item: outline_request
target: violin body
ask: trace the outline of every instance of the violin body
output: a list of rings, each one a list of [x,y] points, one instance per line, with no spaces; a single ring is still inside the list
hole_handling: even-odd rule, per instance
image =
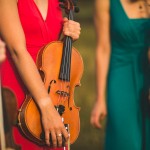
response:
[[[13,135],[12,130],[13,126],[16,124],[17,112],[17,105],[16,98],[12,91],[10,89],[6,88],[2,88],[2,97],[3,111],[4,117],[3,115],[4,121],[4,131],[5,135],[6,149],[17,150],[21,150],[21,147],[18,145],[16,145],[13,139]]]
[[[80,86],[80,81],[83,71],[83,62],[81,57],[77,50],[73,47],[72,50],[71,59],[70,80],[70,81],[59,78],[60,76],[60,67],[62,62],[63,50],[63,43],[59,41],[55,42],[50,43],[41,49],[38,54],[37,59],[37,67],[40,73],[46,89],[50,96],[55,107],[60,106],[60,114],[62,110],[62,116],[64,119],[64,124],[69,124],[70,136],[70,143],[72,144],[77,138],[79,134],[80,128],[80,121],[79,112],[80,108],[76,106],[75,107],[74,98],[74,91],[75,87]],[[27,96],[19,112],[18,119],[20,128],[26,136],[28,138],[32,141],[40,145],[45,145],[45,142],[42,137],[42,132],[41,115],[39,109],[34,101],[31,96]]]

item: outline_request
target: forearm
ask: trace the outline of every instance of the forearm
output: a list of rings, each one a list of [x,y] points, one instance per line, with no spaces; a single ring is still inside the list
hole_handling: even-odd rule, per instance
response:
[[[27,88],[30,92],[30,93],[33,97],[41,109],[42,105],[45,105],[46,102],[42,101],[45,100],[49,97],[47,92],[46,92],[45,88],[38,71],[36,66],[33,60],[30,55],[26,49],[21,49],[23,50],[18,50],[11,53],[12,57],[13,60],[23,81]],[[51,101],[50,101],[47,103],[51,103]]]
[[[98,51],[97,49],[96,61],[97,67],[97,99],[98,101],[102,101],[105,100],[106,92],[107,80],[107,76],[109,67],[110,53],[110,49],[108,46],[106,50],[101,48],[100,47]]]

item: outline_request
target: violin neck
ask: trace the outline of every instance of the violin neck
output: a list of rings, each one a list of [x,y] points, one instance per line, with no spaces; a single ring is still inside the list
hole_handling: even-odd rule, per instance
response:
[[[68,16],[69,21],[70,20],[74,20],[74,11],[72,10],[70,10]]]
[[[67,36],[66,36],[64,40],[63,51],[61,64],[59,76],[59,80],[60,78],[61,80],[70,82],[70,78],[71,62],[72,46],[73,41],[71,37]],[[69,20],[73,20],[74,16],[73,18],[73,10],[70,10],[69,13],[68,18]]]

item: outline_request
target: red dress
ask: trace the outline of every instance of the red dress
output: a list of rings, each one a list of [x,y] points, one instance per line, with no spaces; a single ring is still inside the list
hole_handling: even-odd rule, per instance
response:
[[[52,41],[57,40],[58,40],[60,32],[62,28],[62,15],[60,7],[59,9],[59,4],[58,0],[48,0],[48,8],[46,20],[43,19],[41,14],[37,6],[34,1],[35,0],[18,0],[18,10],[20,18],[21,23],[23,28],[26,39],[26,43],[27,49],[35,62],[37,54],[37,53],[42,46]],[[8,52],[7,56],[7,60],[4,62],[2,70],[2,85],[11,89],[14,93],[17,99],[18,107],[19,109],[25,98],[25,91],[26,89],[23,84],[10,57]],[[22,150],[42,150],[46,148],[37,146],[37,145],[24,138],[20,133],[16,127],[14,127],[13,132],[14,138],[16,142],[22,146]],[[55,150],[62,150],[59,148]],[[47,148],[45,149],[50,149],[51,148]],[[16,31],[17,33],[17,28]]]

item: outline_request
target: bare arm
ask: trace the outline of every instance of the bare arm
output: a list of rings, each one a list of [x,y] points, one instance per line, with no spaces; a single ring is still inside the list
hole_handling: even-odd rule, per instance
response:
[[[100,120],[104,118],[107,112],[106,109],[106,87],[108,70],[109,66],[110,52],[110,9],[109,11],[110,0],[96,0],[95,6],[96,10],[95,18],[95,22],[97,37],[96,57],[96,61],[97,69],[96,67],[97,79],[97,100],[92,113],[91,122],[93,125],[99,128],[102,126],[99,123],[99,118]]]
[[[43,98],[47,98],[49,96],[48,95],[45,90],[44,86],[41,80],[35,64],[32,59],[26,48],[25,38],[23,30],[19,19],[17,5],[17,1],[15,0],[0,0],[0,32],[8,47],[11,54],[13,60],[20,74],[22,79],[29,90],[35,99],[37,103],[40,103]],[[32,72],[32,76],[31,74]]]
[[[98,90],[97,97],[98,95],[98,100],[104,100],[106,92],[106,85],[108,69],[109,65],[110,53],[110,31],[109,24],[110,20],[109,11],[109,0],[97,0],[96,7],[96,14],[95,21],[97,37],[96,57],[97,71],[97,78]]]
[[[30,92],[39,106],[41,110],[42,114],[42,121],[45,132],[45,138],[48,145],[50,144],[49,141],[49,133],[52,133],[53,143],[54,147],[57,144],[56,137],[57,132],[63,133],[67,140],[68,136],[67,132],[65,129],[63,125],[60,117],[54,108],[45,88],[43,83],[41,79],[35,64],[31,57],[26,48],[26,43],[24,34],[20,21],[18,13],[17,2],[17,0],[0,0],[0,33],[5,42],[8,47],[13,60],[15,64],[22,79]],[[60,142],[59,145],[62,141],[58,141]]]

